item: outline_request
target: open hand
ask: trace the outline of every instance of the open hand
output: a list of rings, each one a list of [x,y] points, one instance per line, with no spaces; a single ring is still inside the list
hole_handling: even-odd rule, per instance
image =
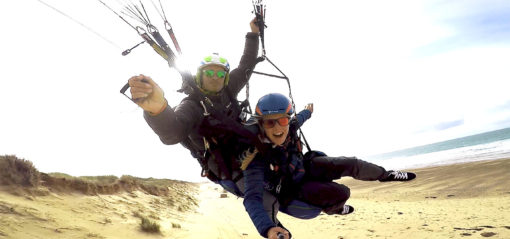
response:
[[[313,103],[310,103],[306,105],[305,108],[305,109],[309,110],[312,114],[313,112]]]

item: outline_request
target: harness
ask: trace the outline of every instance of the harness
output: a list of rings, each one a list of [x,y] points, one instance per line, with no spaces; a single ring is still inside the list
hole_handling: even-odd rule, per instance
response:
[[[275,187],[274,192],[281,204],[285,206],[296,196],[297,190],[300,186],[305,175],[304,158],[302,150],[302,142],[293,125],[289,131],[289,137],[284,147],[276,147],[270,150],[267,154],[269,158],[271,172],[269,180]]]
[[[241,164],[236,154],[240,151],[241,145],[247,144],[256,146],[259,150],[263,151],[263,145],[258,139],[256,134],[245,128],[243,124],[245,120],[241,117],[246,110],[242,106],[233,96],[227,87],[223,90],[228,97],[228,103],[224,105],[220,103],[215,104],[209,97],[200,93],[189,95],[186,99],[193,101],[202,109],[203,119],[198,130],[199,135],[203,136],[204,148],[204,153],[197,157],[202,168],[201,176],[206,177],[215,182],[223,180],[231,180],[235,183],[243,177],[242,172],[240,169]]]

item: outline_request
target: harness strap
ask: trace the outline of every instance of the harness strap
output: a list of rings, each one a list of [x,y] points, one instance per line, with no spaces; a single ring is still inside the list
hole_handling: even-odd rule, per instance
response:
[[[220,153],[219,150],[212,150],[211,152],[212,154],[211,155],[217,164],[218,166],[218,174],[220,174],[221,175],[216,175],[219,179],[224,180],[228,179],[232,179],[232,175],[231,174],[229,169],[228,171],[228,166],[227,166],[223,157]]]
[[[257,154],[258,152],[259,151],[255,148],[251,153],[249,149],[242,153],[241,163],[242,162],[240,167],[242,171],[246,170],[249,165],[253,160]]]
[[[210,114],[207,110],[207,109],[203,101],[200,101],[200,103],[202,106],[204,110],[204,111],[203,115],[205,116],[209,116]]]
[[[302,137],[307,148],[308,152],[312,151],[310,146],[303,133],[301,129],[299,129],[300,133],[300,138]]]
[[[241,173],[240,174],[231,180],[235,183],[236,183],[242,178],[245,176]],[[237,185],[236,186],[237,188]]]
[[[227,87],[225,90],[229,100],[228,106],[224,107],[231,109],[231,112],[224,112],[221,110],[215,108],[213,103],[207,96],[201,95],[195,95],[190,97],[193,101],[198,102],[203,109],[204,118],[216,119],[216,120],[220,121],[220,128],[232,132],[232,134],[237,135],[240,137],[252,140],[257,137],[242,126],[240,122],[233,117],[238,117],[239,111],[243,111],[237,107],[239,107],[239,103],[230,92]],[[215,147],[221,147],[224,145],[214,146],[210,145],[210,140],[216,144],[219,144],[210,136],[204,136],[203,139],[205,148],[204,161],[204,165],[202,168],[202,176],[214,176],[219,180],[231,180],[235,182],[239,181],[243,176],[241,173],[233,178],[232,170],[237,169],[236,160],[228,156],[229,158],[220,150]],[[213,160],[217,167],[217,171],[215,170],[212,171],[207,167],[209,160]],[[260,145],[255,141],[254,145]]]

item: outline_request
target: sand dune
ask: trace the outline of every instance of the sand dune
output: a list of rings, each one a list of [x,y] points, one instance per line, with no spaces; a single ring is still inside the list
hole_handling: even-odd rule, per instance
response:
[[[172,223],[177,226],[184,217],[186,212],[195,209],[187,204],[189,202],[173,202],[170,197],[156,196],[139,191],[119,193],[115,195],[101,195],[91,196],[75,193],[50,193],[45,196],[11,195],[12,189],[3,188],[0,193],[0,237],[11,238],[93,238],[156,238],[172,232]],[[158,222],[161,226],[162,235],[156,236],[148,233],[142,232],[139,225],[141,215]]]
[[[74,177],[60,173],[50,175],[38,172],[30,162],[13,156],[0,156],[0,238],[14,238],[19,239],[46,238],[164,238],[180,228],[180,223],[188,213],[196,210],[198,204],[195,196],[198,194],[198,186],[192,183],[163,179],[145,179],[128,176],[118,178],[114,176],[88,177]],[[142,231],[140,224],[143,218],[147,219],[160,225],[160,233],[149,233]]]
[[[351,187],[351,198],[347,203],[355,207],[355,213],[345,216],[322,215],[312,220],[299,220],[282,214],[278,217],[297,239],[316,238],[326,239],[377,238],[510,238],[510,159],[417,169],[418,179],[407,183],[392,183],[364,182],[351,179],[343,179],[338,181]],[[0,238],[192,238],[260,238],[244,209],[242,200],[230,194],[225,198],[219,197],[223,192],[220,186],[205,182],[197,187],[190,185],[171,188],[169,196],[155,196],[143,191],[121,192],[109,195],[85,195],[73,192],[52,192],[42,187],[29,193],[17,187],[7,186],[0,187]],[[161,224],[161,233],[152,234],[140,230],[140,214]],[[193,204],[195,197],[198,205]]]

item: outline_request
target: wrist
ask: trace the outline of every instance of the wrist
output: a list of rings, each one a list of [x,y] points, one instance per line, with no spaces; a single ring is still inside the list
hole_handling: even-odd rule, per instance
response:
[[[148,111],[148,112],[150,116],[156,116],[163,112],[166,108],[168,105],[167,101],[165,98],[164,101],[161,107],[156,108],[156,110],[154,110]]]
[[[254,38],[254,39],[259,37],[259,32],[248,32],[246,36],[248,38]]]

